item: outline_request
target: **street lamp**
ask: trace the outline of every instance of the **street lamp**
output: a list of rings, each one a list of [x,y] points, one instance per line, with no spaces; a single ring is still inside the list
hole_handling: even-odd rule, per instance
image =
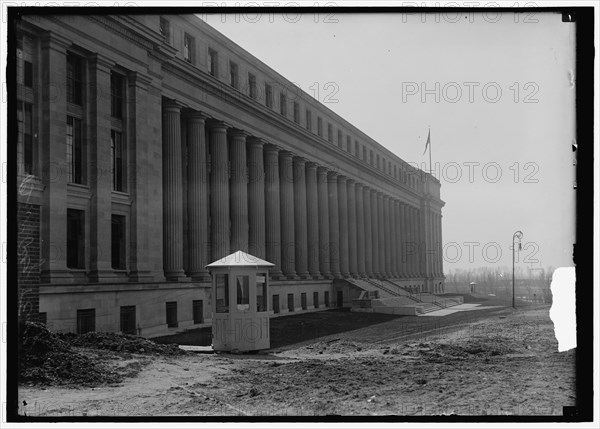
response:
[[[515,239],[519,240],[518,241],[518,247],[521,251],[521,240],[524,234],[519,230],[513,234],[512,241],[512,307],[515,308],[515,277],[514,273],[515,269]]]

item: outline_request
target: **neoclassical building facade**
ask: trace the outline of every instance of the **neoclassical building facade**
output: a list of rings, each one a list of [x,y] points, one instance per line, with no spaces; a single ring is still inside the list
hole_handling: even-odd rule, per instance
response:
[[[389,278],[411,288],[437,293],[443,291],[442,243],[440,184],[436,178],[408,164],[194,15],[79,16],[25,15],[17,26],[17,87],[19,222],[39,223],[39,314],[54,330],[84,332],[92,329],[129,332],[151,337],[211,323],[210,278],[205,265],[239,249],[273,263],[269,306],[274,315],[349,305],[356,293],[347,278]]]

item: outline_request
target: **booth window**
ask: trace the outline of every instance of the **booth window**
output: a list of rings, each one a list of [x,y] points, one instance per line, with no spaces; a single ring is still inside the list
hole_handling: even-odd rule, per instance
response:
[[[275,314],[280,313],[280,308],[279,295],[275,294],[272,296],[273,304],[273,311]]]
[[[236,300],[239,310],[243,310],[249,308],[249,276],[245,275],[236,277],[236,288],[237,300]]]
[[[267,311],[267,293],[266,280],[266,276],[262,275],[258,275],[256,279],[256,298],[257,312],[263,312]]]
[[[229,302],[228,279],[228,274],[217,274],[215,279],[216,283],[216,313],[229,313]]]

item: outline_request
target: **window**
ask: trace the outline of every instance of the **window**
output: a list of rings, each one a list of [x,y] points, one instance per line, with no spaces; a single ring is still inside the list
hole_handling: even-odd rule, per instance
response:
[[[346,146],[347,146],[346,150],[350,153],[352,153],[352,146],[351,137],[349,136],[347,136],[347,142]]]
[[[290,312],[294,312],[295,309],[294,304],[294,294],[288,294],[288,311]]]
[[[120,331],[125,334],[129,334],[134,335],[137,333],[136,326],[136,309],[135,305],[133,306],[120,306]]]
[[[319,117],[317,119],[317,133],[319,137],[321,137],[323,136],[322,123],[322,119],[323,118]]]
[[[33,56],[33,46],[34,42],[32,38],[26,35],[20,35],[17,39],[17,82],[29,88],[33,88],[33,66],[32,62]]]
[[[285,94],[286,93],[280,92],[280,114],[285,117],[287,116],[287,98]]]
[[[273,95],[272,86],[268,84],[265,84],[265,103],[267,107],[272,108],[273,106]]]
[[[111,116],[118,119],[123,119],[123,111],[124,89],[124,80],[122,76],[115,73],[111,71]]]
[[[360,146],[358,141],[355,141],[355,156],[358,157],[360,156]]]
[[[328,123],[327,132],[327,138],[330,143],[333,143],[333,131],[332,124],[330,123]]]
[[[230,60],[229,66],[230,64],[230,86],[237,89],[239,88],[238,77],[238,65]]]
[[[167,327],[170,328],[178,327],[177,304],[177,302],[166,302],[166,317]]]
[[[67,161],[69,170],[68,171],[68,176],[69,182],[74,183],[83,184],[83,153],[81,133],[81,121],[78,119],[67,115],[66,139]]]
[[[193,323],[195,324],[199,324],[203,323],[203,300],[193,300],[192,305],[193,303]]]
[[[24,173],[29,174],[33,174],[34,166],[34,161],[33,128],[33,108],[32,104],[24,102],[18,102],[17,108],[18,130],[19,138],[22,143],[23,157],[23,163]]]
[[[329,307],[330,306],[329,295],[329,291],[325,291],[324,294],[324,303],[325,307]]]
[[[394,178],[396,179],[398,178],[397,171],[397,165],[394,165]]]
[[[313,292],[313,305],[315,309],[318,308],[319,308],[319,295],[318,290],[317,292]]]
[[[365,162],[367,161],[367,151],[366,147],[363,146],[363,153],[362,157]]]
[[[380,169],[380,156],[378,153],[376,156],[376,165],[377,169]]]
[[[256,275],[256,298],[257,312],[263,312],[267,311],[267,296],[266,279],[265,275]]]
[[[218,274],[215,276],[216,288],[216,313],[229,313],[229,297],[228,282],[229,282],[227,274]]]
[[[85,268],[84,260],[85,250],[84,211],[72,209],[67,209],[67,268],[80,269]]]
[[[193,59],[194,41],[193,37],[192,37],[186,33],[184,35],[184,48],[183,50],[184,60],[191,64],[193,64]]]
[[[236,276],[236,301],[238,310],[244,310],[249,308],[249,276],[245,275]]]
[[[306,293],[301,293],[301,308],[304,310],[308,309],[307,308],[307,297]]]
[[[217,77],[218,75],[218,54],[215,50],[211,49],[209,49],[208,63],[208,67],[209,73],[213,76]]]
[[[392,175],[391,174],[391,163],[392,162],[388,161],[388,168],[387,170],[388,174]]]
[[[279,295],[275,294],[272,297],[272,303],[273,311],[275,314],[280,313],[280,308]]]
[[[125,216],[119,215],[111,215],[111,254],[112,268],[116,270],[122,270],[126,269],[126,231]]]
[[[257,94],[256,77],[253,73],[248,73],[248,74],[249,96],[254,99],[258,98],[257,97]]]
[[[337,133],[337,137],[338,147],[342,149],[343,149],[343,138],[342,131],[340,130],[339,129]]]
[[[168,44],[170,33],[169,22],[166,18],[160,17],[160,21],[159,30],[161,35],[165,40]]]
[[[67,53],[67,102],[75,104],[82,105],[82,88],[83,74],[82,59],[71,53]]]
[[[77,310],[77,334],[81,335],[86,333],[95,331],[95,309],[94,308],[88,309]]]
[[[111,157],[113,181],[113,190],[121,192],[125,190],[125,151],[123,145],[122,133],[111,129]]]
[[[373,150],[370,150],[370,165],[373,166],[374,164],[374,157]]]
[[[307,109],[306,112],[306,129],[309,129],[307,130],[312,131],[312,118],[311,111]]]
[[[382,157],[382,169],[385,174],[386,171],[386,161],[385,157]]]
[[[300,109],[298,101],[293,103],[293,108],[294,122],[296,123],[300,123]]]

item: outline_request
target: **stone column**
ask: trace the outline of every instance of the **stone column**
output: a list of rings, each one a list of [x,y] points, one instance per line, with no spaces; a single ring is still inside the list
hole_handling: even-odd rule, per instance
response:
[[[328,173],[329,214],[329,257],[332,275],[335,278],[341,278],[339,249],[340,247],[338,199],[338,173],[332,171]]]
[[[421,273],[420,274],[419,257],[421,246],[421,238],[420,234],[418,210],[417,208],[413,208],[413,221],[412,223],[414,232],[415,240],[415,247],[414,268],[415,276],[420,277]]]
[[[437,259],[437,272],[440,277],[444,277],[443,262],[443,251],[442,230],[442,214],[437,215],[437,229],[436,227],[437,235],[437,247],[438,251],[436,261]]]
[[[386,260],[385,237],[385,219],[386,217],[384,211],[383,196],[383,192],[378,192],[377,196],[378,214],[378,222],[379,244],[379,269],[380,277],[386,277]]]
[[[318,206],[318,239],[319,269],[322,276],[327,279],[331,279],[332,278],[330,266],[330,230],[329,226],[330,222],[329,217],[329,197],[328,186],[327,169],[324,167],[318,167],[317,172]]]
[[[230,164],[231,168],[230,181],[230,205],[231,227],[231,251],[234,252],[241,250],[247,253],[248,249],[248,198],[247,193],[248,187],[246,157],[246,139],[248,135],[245,131],[234,129],[230,129]]]
[[[357,254],[357,229],[356,194],[356,182],[351,179],[347,179],[347,195],[348,217],[348,264],[350,276],[357,278],[359,277]]]
[[[392,271],[391,266],[392,262],[391,245],[391,240],[392,236],[391,231],[391,222],[390,201],[390,197],[387,195],[383,195],[384,218],[385,258],[385,277],[392,277]]]
[[[339,220],[339,240],[340,270],[343,277],[349,277],[349,255],[348,246],[349,242],[348,229],[348,213],[347,190],[347,177],[339,175],[338,178],[338,200],[339,208],[338,206]]]
[[[408,207],[406,203],[401,203],[401,217],[402,239],[402,255],[403,277],[407,278],[410,277],[410,262],[409,264],[410,252],[409,246],[410,238],[410,234],[408,226]]]
[[[295,264],[295,232],[294,209],[293,165],[293,153],[286,151],[280,151],[279,156],[280,186],[281,220],[282,262],[282,270],[285,276],[289,279],[296,279]]]
[[[92,161],[89,165],[88,180],[90,188],[90,218],[89,222],[90,236],[90,264],[88,278],[93,282],[103,282],[114,281],[115,277],[112,267],[111,250],[111,231],[112,213],[110,209],[112,202],[113,179],[109,176],[104,176],[105,172],[112,171],[110,146],[111,132],[110,107],[110,98],[100,96],[102,88],[110,88],[111,64],[107,59],[95,54],[89,60],[89,83],[91,88],[96,88],[99,92],[89,99],[89,138],[88,142],[89,156]],[[183,278],[182,252],[177,249],[173,255],[176,259],[176,269],[179,275]],[[85,119],[82,119],[82,138],[85,142]],[[181,172],[181,164],[179,159],[179,165],[171,164],[176,171]],[[182,143],[178,140],[173,148],[180,148]],[[182,234],[182,222],[175,225],[181,229],[177,233]],[[181,197],[177,209],[181,210]],[[179,107],[177,107],[177,121],[179,118]],[[126,143],[126,133],[122,137]],[[173,134],[169,137],[175,138]]]
[[[294,208],[294,223],[295,245],[295,263],[297,275],[302,279],[309,279],[308,264],[308,239],[307,214],[306,175],[305,177],[306,160],[300,157],[293,157],[293,186]]]
[[[379,248],[380,250],[379,241],[379,219],[377,197],[377,191],[373,189],[371,191],[370,207],[371,205],[371,223],[372,251],[372,272],[373,277],[380,277],[380,255]]]
[[[256,138],[250,138],[248,144],[248,196],[249,239],[248,245],[249,253],[259,258],[266,259],[265,242],[265,173],[263,151],[264,140]]]
[[[364,185],[363,192],[363,213],[364,225],[365,247],[365,273],[366,277],[374,277],[373,272],[373,255],[372,232],[372,219],[371,215],[372,211],[371,200],[371,189]]]
[[[168,101],[163,104],[163,118],[162,122],[163,138],[163,198],[164,264],[165,279],[172,281],[182,280],[185,276],[183,269],[183,239],[182,174],[180,105],[174,102]]]
[[[311,276],[315,279],[320,279],[319,266],[319,224],[318,201],[317,178],[317,165],[312,162],[306,162],[306,200],[307,222],[307,247],[308,269]]]
[[[187,181],[188,246],[189,270],[188,275],[195,280],[209,280],[210,276],[205,266],[210,263],[208,249],[209,238],[208,221],[208,196],[209,192],[208,183],[205,134],[205,120],[207,116],[199,112],[194,112],[188,116],[187,126],[188,154]]]
[[[363,277],[366,275],[365,262],[365,233],[363,200],[363,185],[359,183],[356,183],[355,188],[356,221],[356,227],[357,235],[356,233],[357,265],[357,269],[358,277]]]
[[[265,246],[266,260],[276,265],[270,271],[271,278],[276,279],[283,279],[281,268],[281,229],[280,206],[279,156],[279,149],[273,145],[265,145],[264,150],[265,178],[265,224],[266,228],[265,237]]]
[[[230,225],[229,176],[228,153],[227,132],[228,126],[224,123],[220,122],[210,123],[210,146],[211,160],[210,183],[210,224],[212,261],[218,260],[230,254]]]
[[[391,263],[392,277],[394,278],[398,278],[398,269],[397,234],[397,206],[398,202],[394,199],[390,199],[390,217],[391,235],[390,233],[391,241],[391,251],[392,257],[391,256],[392,265]]]

